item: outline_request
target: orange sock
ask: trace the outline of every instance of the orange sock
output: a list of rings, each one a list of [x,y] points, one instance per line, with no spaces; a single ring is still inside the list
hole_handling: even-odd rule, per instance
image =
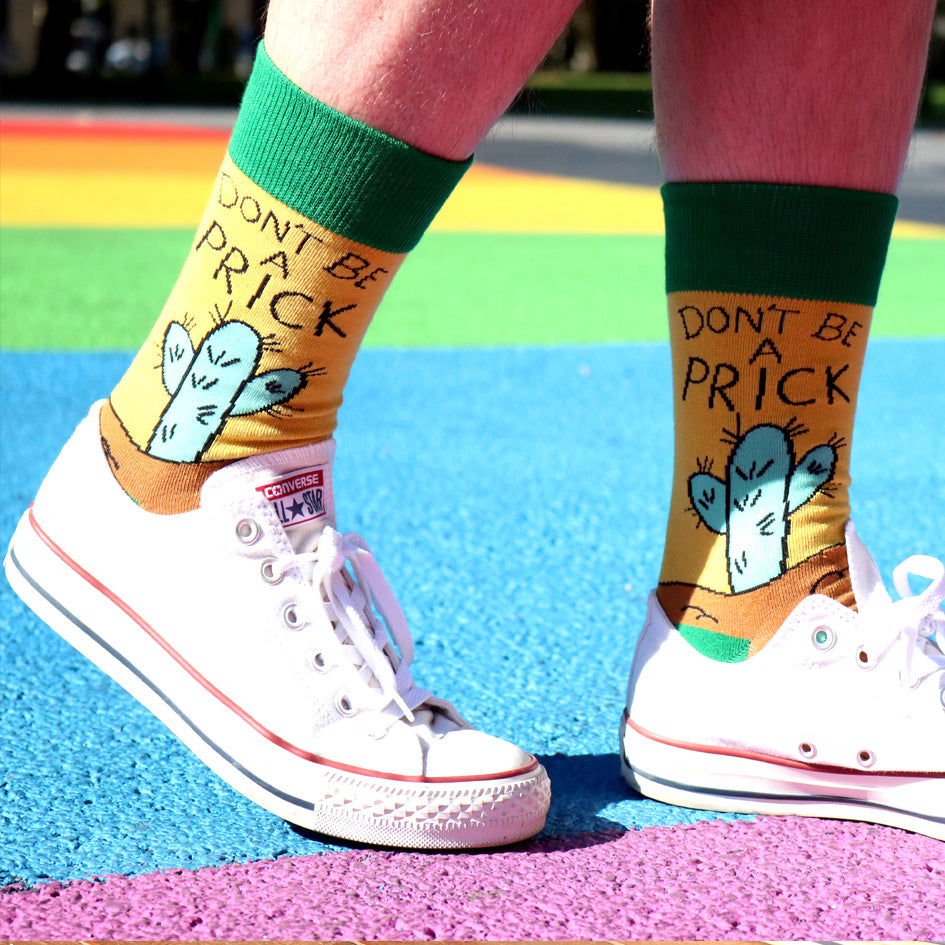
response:
[[[823,593],[853,607],[843,532],[849,516],[849,459],[857,394],[871,317],[897,202],[889,195],[835,189],[768,184],[682,184],[664,187],[667,222],[667,276],[675,413],[675,456],[673,490],[658,597],[668,617],[693,646],[717,660],[740,661],[754,654],[770,639],[795,605],[810,593]]]
[[[213,471],[238,458],[330,438],[347,376],[372,316],[397,269],[469,165],[425,154],[328,108],[287,80],[261,46],[229,148],[183,271],[150,336],[101,413],[102,444],[119,484],[145,509],[163,514],[196,508],[202,483]]]

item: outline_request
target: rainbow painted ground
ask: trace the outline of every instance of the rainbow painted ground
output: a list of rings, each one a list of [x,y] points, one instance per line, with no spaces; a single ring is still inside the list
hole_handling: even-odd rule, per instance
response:
[[[672,445],[658,196],[653,189],[476,167],[469,174],[399,276],[371,330],[348,387],[340,421],[337,478],[342,527],[365,533],[399,593],[416,636],[418,681],[453,699],[478,724],[540,755],[556,792],[544,835],[508,851],[435,855],[351,848],[297,832],[236,795],[205,769],[138,705],[27,612],[4,584],[2,592],[4,791],[0,928],[16,939],[863,939],[945,939],[943,844],[892,829],[820,820],[728,817],[664,806],[635,796],[618,776],[617,727],[632,648],[658,568],[668,493]],[[0,203],[2,544],[62,442],[93,400],[109,392],[152,322],[184,257],[227,137],[207,129],[20,121],[4,125]],[[897,225],[863,383],[853,461],[856,522],[887,576],[898,561],[917,550],[942,555],[945,473],[938,419],[945,414],[945,309],[938,286],[945,257],[945,228],[905,221]]]

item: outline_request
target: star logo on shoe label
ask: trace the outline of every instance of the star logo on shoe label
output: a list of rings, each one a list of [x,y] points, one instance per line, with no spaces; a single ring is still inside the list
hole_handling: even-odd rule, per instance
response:
[[[315,520],[326,515],[325,496],[325,477],[324,468],[317,467],[294,473],[290,476],[255,487],[270,503],[285,528]]]

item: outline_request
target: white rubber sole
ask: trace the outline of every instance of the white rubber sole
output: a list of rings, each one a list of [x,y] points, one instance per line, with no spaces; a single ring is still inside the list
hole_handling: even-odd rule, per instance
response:
[[[788,765],[668,744],[652,738],[628,725],[625,714],[621,721],[621,766],[624,779],[641,794],[664,803],[697,809],[739,813],[794,815],[862,821],[901,828],[945,841],[945,778],[851,773]]]
[[[26,604],[56,632],[145,706],[211,769],[243,795],[278,816],[304,828],[348,840],[378,845],[422,849],[455,849],[499,846],[527,839],[542,830],[550,799],[550,781],[541,765],[522,773],[495,779],[440,782],[409,781],[347,771],[299,756],[265,736],[201,685],[106,592],[55,554],[33,529],[27,512],[20,520],[4,563],[11,586]]]

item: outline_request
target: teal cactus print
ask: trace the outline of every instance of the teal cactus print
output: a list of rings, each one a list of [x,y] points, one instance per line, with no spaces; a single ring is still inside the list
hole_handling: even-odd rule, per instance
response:
[[[736,441],[728,461],[725,482],[703,469],[690,477],[688,484],[692,507],[704,524],[714,532],[726,535],[728,576],[733,592],[747,591],[764,585],[785,572],[790,516],[813,497],[832,477],[836,464],[838,443],[832,442],[815,447],[796,464],[790,432],[773,425],[761,425],[753,428]]]
[[[221,430],[227,418],[266,411],[289,400],[305,385],[303,373],[287,368],[256,374],[264,342],[253,328],[239,320],[229,320],[219,325],[206,335],[196,350],[184,325],[172,321],[165,332],[161,364],[163,384],[171,398],[160,418],[149,441],[146,452],[157,458],[174,462],[198,462]]]

